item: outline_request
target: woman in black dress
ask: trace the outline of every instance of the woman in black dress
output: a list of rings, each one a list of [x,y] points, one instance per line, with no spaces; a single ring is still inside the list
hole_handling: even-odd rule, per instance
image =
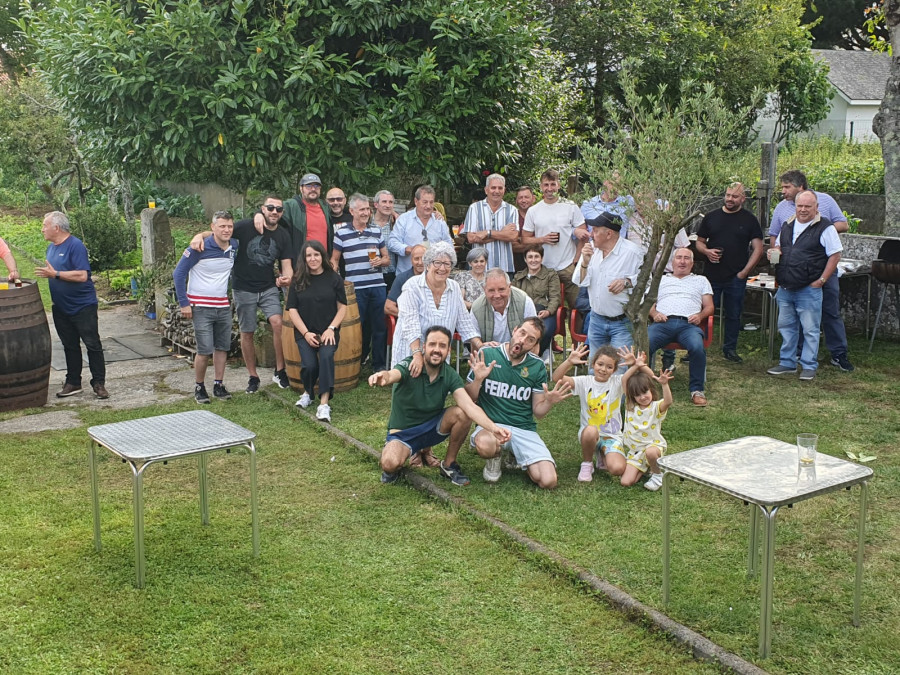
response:
[[[347,310],[347,301],[343,281],[327,262],[327,254],[322,244],[314,240],[309,240],[301,247],[286,303],[294,329],[294,334],[302,362],[300,378],[305,391],[295,405],[305,408],[311,403],[315,385],[319,385],[320,404],[317,409],[316,419],[331,422],[329,401],[333,393],[335,374],[334,357],[338,347],[340,326]]]

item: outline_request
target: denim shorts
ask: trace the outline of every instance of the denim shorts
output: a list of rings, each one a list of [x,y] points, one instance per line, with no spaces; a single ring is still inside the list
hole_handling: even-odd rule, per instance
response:
[[[443,434],[439,431],[441,422],[446,409],[430,419],[413,427],[388,433],[385,442],[398,441],[409,448],[411,457],[424,448],[438,445],[448,438],[449,434]]]
[[[261,309],[267,320],[272,316],[282,314],[281,293],[277,287],[272,287],[259,293],[245,291],[233,289],[233,298],[240,331],[244,333],[254,333],[257,327],[257,308]]]
[[[192,311],[194,331],[197,345],[197,354],[209,356],[216,351],[229,351],[231,347],[232,316],[231,307],[215,307],[193,306]]]
[[[497,423],[497,426],[507,429],[511,432],[511,440],[501,448],[512,451],[517,463],[524,469],[530,465],[542,461],[547,461],[556,464],[549,450],[537,432]],[[475,448],[475,437],[481,432],[490,433],[480,426],[476,426],[470,438],[470,445]]]

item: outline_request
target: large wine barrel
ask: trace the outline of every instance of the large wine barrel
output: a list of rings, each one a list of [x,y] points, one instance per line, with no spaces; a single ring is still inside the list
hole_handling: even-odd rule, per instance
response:
[[[37,284],[29,280],[23,280],[23,287],[10,286],[8,290],[0,290],[0,412],[42,406],[47,403],[51,357],[51,337],[46,316]]]
[[[347,311],[341,325],[339,345],[335,357],[335,392],[349,391],[357,386],[360,368],[362,335],[359,313],[353,284],[345,281],[345,291],[347,298]],[[288,310],[284,310],[282,340],[287,374],[292,390],[303,391],[300,375],[301,360]]]

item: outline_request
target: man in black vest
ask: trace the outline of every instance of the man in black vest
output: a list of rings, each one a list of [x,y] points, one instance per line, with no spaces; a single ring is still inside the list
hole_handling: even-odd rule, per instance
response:
[[[779,308],[778,328],[782,338],[780,363],[767,371],[771,375],[796,374],[798,343],[802,335],[803,345],[800,360],[801,371],[800,380],[808,381],[814,379],[818,365],[817,359],[822,307],[822,287],[836,271],[841,255],[842,245],[832,222],[818,213],[816,193],[807,189],[795,196],[796,216],[784,223],[775,246],[768,253],[770,261],[777,263],[776,277],[779,287],[776,296]]]

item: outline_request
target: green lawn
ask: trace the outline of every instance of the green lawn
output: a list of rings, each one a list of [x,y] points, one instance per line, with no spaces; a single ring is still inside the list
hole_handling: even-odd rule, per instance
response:
[[[692,407],[687,396],[687,364],[680,364],[674,387],[675,402],[663,427],[671,453],[747,435],[765,435],[793,443],[798,431],[820,433],[820,451],[843,458],[846,450],[877,455],[870,485],[862,621],[858,630],[850,625],[859,490],[820,497],[783,510],[778,517],[772,659],[758,662],[759,580],[745,578],[749,506],[687,482],[673,484],[672,592],[668,614],[742,657],[776,673],[890,673],[899,662],[900,600],[884,586],[893,577],[900,559],[900,504],[895,496],[900,492],[900,412],[897,382],[900,377],[900,344],[879,341],[872,356],[861,338],[850,340],[857,371],[849,375],[824,364],[814,384],[765,376],[767,362],[761,346],[742,336],[749,358],[739,367],[726,363],[714,345],[710,350],[707,410]],[[575,482],[580,459],[576,436],[578,423],[577,400],[565,401],[538,425],[559,465],[560,485],[554,493],[539,492],[516,472],[506,472],[498,485],[487,485],[481,478],[482,461],[466,448],[459,459],[473,483],[456,491],[475,507],[483,509],[652,606],[661,609],[660,494],[637,488],[625,489],[605,474],[586,485]],[[390,392],[361,389],[334,398],[332,416],[335,424],[375,447],[382,445]]]
[[[199,525],[196,462],[187,459],[149,468],[145,484],[147,587],[134,590],[130,471],[104,451],[99,468],[104,549],[99,555],[93,548],[85,429],[3,438],[4,460],[0,466],[0,673],[126,672],[471,673],[717,672],[716,667],[694,661],[688,651],[628,620],[564,578],[557,578],[466,519],[404,486],[381,486],[370,459],[340,443],[316,425],[263,398],[242,396],[211,408],[258,432],[261,530],[261,558],[253,560],[250,545],[248,467],[245,453],[215,454],[210,461],[210,527]],[[84,413],[89,425],[135,416],[130,413]],[[191,408],[187,405],[141,410],[143,416]]]

